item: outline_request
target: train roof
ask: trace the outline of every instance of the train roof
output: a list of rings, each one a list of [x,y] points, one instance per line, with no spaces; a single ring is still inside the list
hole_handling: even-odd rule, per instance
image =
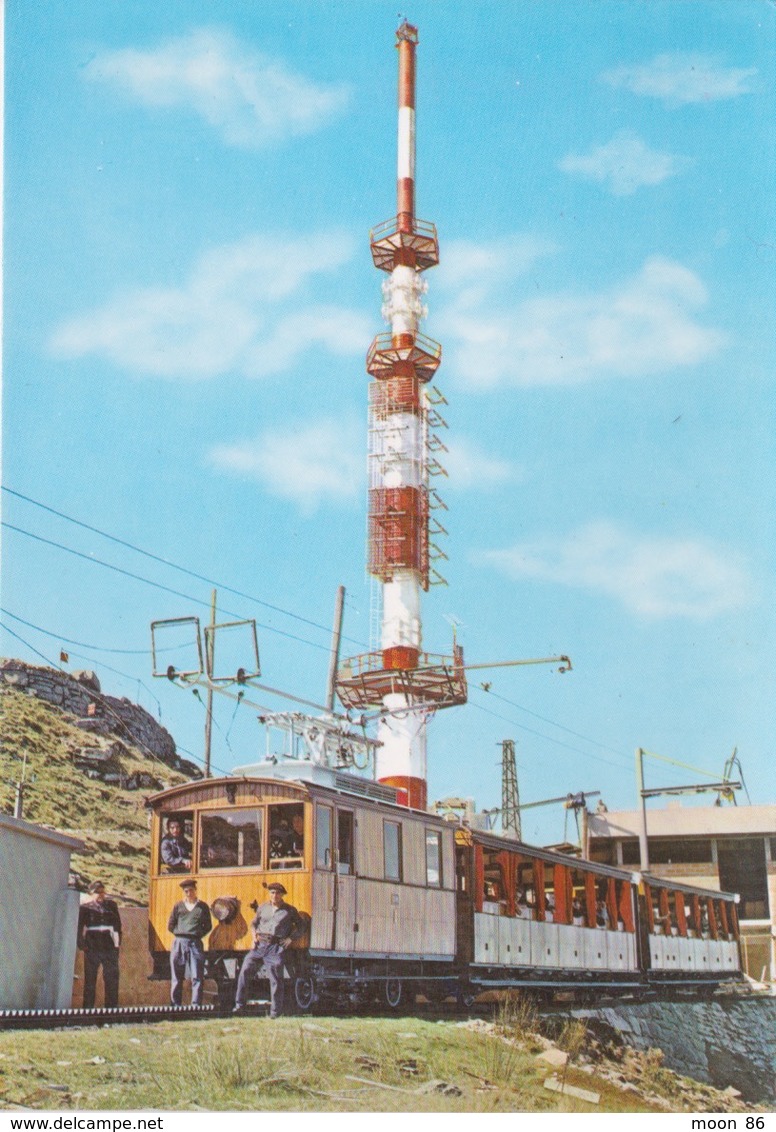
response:
[[[414,809],[398,803],[396,789],[348,773],[315,766],[316,774],[309,774],[309,763],[298,769],[302,772],[297,778],[288,772],[288,764],[280,764],[276,767],[269,763],[257,764],[255,774],[252,767],[240,768],[233,774],[205,779],[197,779],[171,787],[148,797],[145,803],[150,809],[158,810],[172,802],[178,802],[187,795],[211,788],[253,783],[285,788],[311,798],[347,798],[351,801],[366,801],[390,808],[400,814],[410,814],[434,825],[446,828],[451,824],[440,816],[425,810]],[[276,773],[282,767],[283,773]]]
[[[475,843],[500,851],[518,852],[549,863],[555,863],[597,872],[602,875],[632,882],[637,879],[638,874],[631,870],[583,859],[550,849],[543,849],[515,839],[484,831],[461,827],[466,829]]]
[[[630,881],[637,884],[642,880],[654,888],[663,888],[682,892],[687,894],[738,902],[739,898],[737,894],[708,889],[679,882],[670,877],[658,877],[646,872],[625,869],[572,856],[552,849],[543,849],[518,840],[483,831],[466,828],[475,843],[501,851],[520,852],[537,859],[550,863],[558,863],[595,872],[601,875]]]
[[[669,877],[658,877],[647,872],[641,872],[640,875],[644,882],[648,884],[653,888],[665,888],[675,891],[683,892],[687,894],[726,900],[738,903],[740,898],[738,894],[686,884]]]

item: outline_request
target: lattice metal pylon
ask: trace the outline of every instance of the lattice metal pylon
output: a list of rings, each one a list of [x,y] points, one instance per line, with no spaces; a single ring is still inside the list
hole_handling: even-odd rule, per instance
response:
[[[517,839],[521,839],[520,802],[516,768],[515,747],[515,740],[505,739],[502,743],[502,830],[505,834],[510,833]]]

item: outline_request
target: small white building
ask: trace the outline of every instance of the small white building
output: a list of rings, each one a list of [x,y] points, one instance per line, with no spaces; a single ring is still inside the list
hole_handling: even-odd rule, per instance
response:
[[[83,849],[83,843],[75,838],[0,813],[0,1009],[40,1009],[69,1007],[71,1003],[80,894],[68,885],[71,853]]]

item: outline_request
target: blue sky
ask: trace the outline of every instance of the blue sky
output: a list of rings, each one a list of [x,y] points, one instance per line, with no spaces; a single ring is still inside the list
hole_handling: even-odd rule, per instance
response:
[[[570,654],[572,674],[546,666],[472,672],[470,704],[434,718],[429,733],[430,796],[473,795],[481,807],[500,802],[499,740],[515,738],[522,800],[599,788],[610,808],[634,805],[633,753],[637,745],[717,775],[737,746],[753,801],[773,800],[774,344],[774,6],[764,0],[419,2],[405,15],[419,27],[417,213],[438,226],[442,263],[429,274],[427,334],[444,344],[437,385],[445,397],[446,586],[433,589],[424,602],[424,647],[448,652],[453,618],[470,663]],[[192,694],[151,677],[149,622],[208,611],[213,578],[224,618],[257,618],[264,682],[316,701],[323,700],[336,586],[346,585],[345,653],[369,647],[369,584],[365,574],[367,346],[381,329],[381,276],[370,264],[368,230],[395,212],[396,7],[376,0],[248,5],[229,1],[9,4],[6,9],[5,290],[3,652],[38,662],[68,650],[71,668],[95,668],[106,691],[139,700],[168,726],[182,750],[201,756],[204,709]],[[225,700],[217,702],[213,762],[224,770],[256,758],[263,742],[254,714]],[[542,841],[564,836],[564,812],[530,810],[523,832]],[[648,786],[698,780],[681,768],[651,763]]]

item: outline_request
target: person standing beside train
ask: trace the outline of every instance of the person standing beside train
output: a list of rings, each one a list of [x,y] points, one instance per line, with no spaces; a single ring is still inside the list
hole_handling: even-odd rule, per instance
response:
[[[95,880],[89,887],[89,893],[93,896],[92,900],[81,905],[79,912],[77,947],[84,952],[84,979],[83,1008],[90,1009],[94,1007],[98,971],[102,966],[104,989],[104,1005],[109,1008],[118,1006],[119,980],[119,950],[122,928],[118,905],[112,900],[107,898],[104,883]]]
[[[198,1006],[202,1004],[202,997],[205,957],[202,939],[212,931],[212,918],[207,904],[197,898],[197,885],[193,879],[182,881],[180,886],[183,891],[183,899],[174,905],[168,921],[168,929],[175,937],[170,956],[171,976],[171,1005],[182,1005],[183,980],[188,976],[191,981],[192,994],[191,1005]]]
[[[244,1009],[251,980],[262,964],[266,967],[270,986],[270,1018],[277,1018],[283,1011],[284,999],[283,954],[290,944],[305,935],[306,925],[295,907],[285,903],[283,898],[287,891],[281,883],[273,882],[267,886],[269,900],[259,906],[251,925],[254,938],[253,948],[246,956],[239,975],[234,1012],[239,1013]]]

